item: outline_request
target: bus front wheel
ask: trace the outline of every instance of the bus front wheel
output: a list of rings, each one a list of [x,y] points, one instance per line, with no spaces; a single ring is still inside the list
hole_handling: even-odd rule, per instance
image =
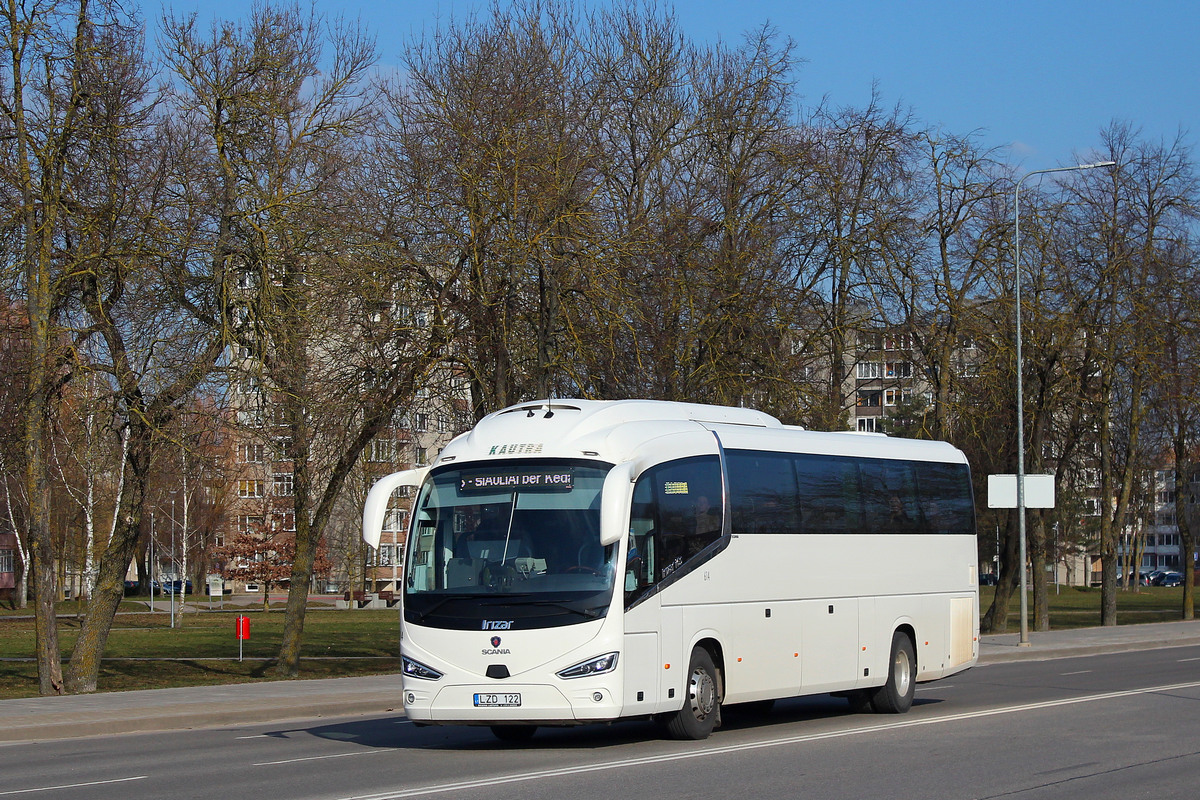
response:
[[[683,707],[670,718],[666,728],[673,739],[703,740],[709,736],[719,720],[720,706],[717,672],[709,653],[702,648],[695,648],[692,653],[689,666]]]
[[[874,690],[871,696],[871,706],[877,713],[906,713],[912,705],[915,692],[916,678],[916,661],[914,648],[911,640],[904,632],[896,631],[893,636],[888,678],[884,685]]]

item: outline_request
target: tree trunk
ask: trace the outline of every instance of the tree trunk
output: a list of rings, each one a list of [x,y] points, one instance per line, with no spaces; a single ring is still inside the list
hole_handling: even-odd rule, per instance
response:
[[[1009,515],[1006,523],[995,595],[992,604],[981,620],[981,633],[1005,633],[1008,623],[1008,606],[1014,591],[1019,591],[1020,575],[1017,566],[1019,562],[1019,535],[1015,511]]]
[[[68,667],[67,688],[72,693],[96,692],[103,654],[115,615],[124,594],[124,578],[139,545],[143,509],[152,451],[152,432],[131,415],[131,426],[136,424],[138,428],[128,433],[127,478],[119,503],[120,521],[101,558],[94,595],[85,615]]]
[[[1029,551],[1031,562],[1032,585],[1034,604],[1034,629],[1038,631],[1050,631],[1048,601],[1047,554],[1047,541],[1044,515],[1040,511],[1034,514],[1033,524],[1030,529],[1032,534]]]

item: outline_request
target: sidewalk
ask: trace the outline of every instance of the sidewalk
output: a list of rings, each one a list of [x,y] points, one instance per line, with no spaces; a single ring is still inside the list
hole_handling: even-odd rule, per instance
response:
[[[102,734],[159,731],[365,714],[402,713],[399,674],[338,679],[287,681],[106,693],[76,696],[0,700],[0,742],[59,739]],[[1041,660],[1106,653],[1200,644],[1200,621],[1174,622],[1030,633],[1030,646],[1019,647],[1019,634],[981,636],[979,666],[1019,660]]]

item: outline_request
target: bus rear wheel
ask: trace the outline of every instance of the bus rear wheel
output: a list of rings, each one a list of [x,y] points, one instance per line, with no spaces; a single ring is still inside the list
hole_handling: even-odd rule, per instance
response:
[[[912,705],[915,693],[916,677],[916,659],[912,641],[904,632],[896,631],[893,636],[888,678],[884,685],[874,690],[871,696],[871,706],[877,713],[906,713]]]
[[[529,741],[533,737],[538,727],[534,725],[496,725],[489,727],[494,736],[502,741],[513,743],[521,743]]]
[[[677,739],[699,740],[706,739],[715,728],[720,716],[720,701],[717,671],[708,652],[702,648],[695,648],[691,654],[683,707],[668,720],[667,729],[671,737]]]

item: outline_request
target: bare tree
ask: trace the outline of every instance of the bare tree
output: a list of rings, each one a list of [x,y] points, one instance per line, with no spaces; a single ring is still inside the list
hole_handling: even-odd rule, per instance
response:
[[[93,57],[91,34],[94,18],[87,0],[83,0],[73,9],[51,4],[28,5],[9,2],[0,6],[8,68],[3,71],[2,106],[6,133],[12,143],[6,154],[4,172],[20,228],[22,247],[19,257],[28,323],[28,397],[23,413],[25,456],[28,541],[35,599],[39,691],[43,694],[61,694],[63,686],[54,603],[58,594],[54,571],[54,550],[50,527],[50,485],[47,447],[55,395],[67,376],[64,371],[63,334],[57,326],[67,294],[63,269],[56,256],[63,239],[62,221],[70,201],[68,163],[81,138],[85,138],[86,70]]]

